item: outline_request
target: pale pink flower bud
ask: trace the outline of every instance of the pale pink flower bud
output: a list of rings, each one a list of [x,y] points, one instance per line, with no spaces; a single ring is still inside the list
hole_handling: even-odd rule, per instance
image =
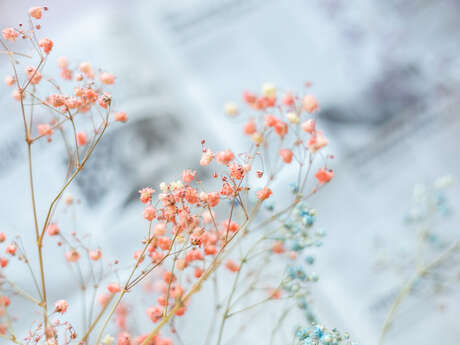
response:
[[[107,290],[111,293],[113,293],[111,294],[117,293],[121,291],[121,288],[119,284],[115,283],[111,283],[107,285]]]
[[[120,111],[115,113],[114,116],[115,121],[122,122],[124,123],[127,122],[128,118],[127,114],[124,112]]]
[[[309,113],[311,114],[312,113],[317,109],[318,109],[318,103],[315,97],[311,95],[306,95],[303,99],[302,105],[305,110]]]
[[[40,7],[31,7],[28,12],[30,16],[36,19],[41,19],[42,17],[42,8]]]
[[[53,42],[48,38],[44,38],[39,41],[39,46],[43,49],[44,53],[48,55],[51,51],[53,47]]]
[[[99,77],[100,81],[104,84],[108,84],[109,85],[114,84],[115,80],[115,76],[112,74],[105,72],[104,72],[99,75]]]
[[[2,34],[4,38],[5,39],[11,41],[16,41],[16,40],[18,36],[19,35],[17,31],[10,27],[2,30]]]
[[[90,259],[94,261],[98,261],[102,256],[102,254],[101,250],[97,249],[95,250],[91,250],[89,253],[89,255]]]
[[[88,135],[84,132],[78,132],[76,137],[78,145],[83,146],[85,146],[87,144],[88,140]]]
[[[6,76],[4,82],[5,80],[5,84],[8,86],[10,86],[14,85],[15,81],[15,78],[11,76]]]
[[[64,300],[58,300],[55,304],[55,309],[54,311],[58,313],[64,314],[67,310],[68,306],[68,303]]]

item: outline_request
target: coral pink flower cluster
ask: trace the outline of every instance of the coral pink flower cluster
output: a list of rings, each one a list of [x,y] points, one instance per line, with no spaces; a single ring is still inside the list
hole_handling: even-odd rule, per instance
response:
[[[127,280],[123,281],[115,259],[106,264],[101,249],[57,219],[57,204],[63,199],[65,213],[73,213],[76,202],[72,196],[63,196],[66,189],[81,171],[111,121],[126,123],[128,117],[125,111],[113,111],[112,95],[105,88],[115,84],[117,79],[113,73],[93,67],[88,61],[72,65],[66,57],[58,57],[57,62],[64,87],[43,73],[45,62],[53,52],[54,42],[48,38],[37,39],[40,26],[37,21],[42,19],[46,7],[33,7],[28,10],[30,29],[9,27],[2,30],[2,35],[7,44],[12,44],[20,38],[30,41],[41,61],[36,65],[14,66],[14,75],[5,77],[5,85],[15,88],[12,95],[19,103],[23,116],[28,150],[38,140],[43,138],[49,141],[58,133],[68,140],[64,140],[69,166],[64,185],[50,205],[47,214],[35,216],[34,224],[40,272],[32,277],[36,280],[37,293],[35,298],[19,288],[15,293],[24,296],[42,309],[43,319],[30,331],[25,339],[27,343],[68,344],[77,338],[77,333],[69,322],[62,320],[78,305],[69,305],[64,296],[47,297],[45,272],[49,267],[43,265],[44,241],[52,241],[62,248],[66,265],[75,272],[86,304],[87,292],[93,286],[92,296],[99,301],[98,315],[83,308],[85,318],[82,337],[78,344],[87,344],[90,333],[102,323],[95,343],[109,345],[115,340],[109,337],[101,341],[101,337],[113,316],[117,328],[116,345],[172,345],[172,338],[160,335],[158,330],[166,324],[170,325],[171,334],[177,333],[173,320],[188,313],[192,295],[200,291],[202,284],[221,268],[229,278],[238,279],[244,270],[248,260],[237,256],[233,249],[251,231],[266,231],[250,224],[261,214],[273,209],[271,204],[279,193],[274,181],[280,171],[287,167],[298,172],[298,183],[295,187],[294,200],[286,210],[291,210],[305,197],[304,190],[315,156],[320,165],[315,171],[313,193],[333,178],[335,173],[326,165],[333,156],[322,153],[329,142],[322,130],[317,130],[318,102],[312,94],[297,96],[288,91],[279,99],[276,88],[271,84],[264,85],[260,94],[245,92],[242,99],[250,110],[250,116],[244,120],[243,133],[251,139],[247,152],[237,153],[229,149],[214,152],[202,141],[199,173],[192,169],[184,169],[179,180],[159,184],[158,191],[148,186],[139,190],[139,199],[143,208],[139,213],[145,221],[147,230],[141,241],[142,246],[131,250],[134,264]],[[137,325],[135,335],[129,325],[131,308],[122,298],[142,281],[152,283],[147,279],[154,270],[153,292],[143,310],[145,321],[153,324],[154,330],[148,333],[139,332]],[[30,263],[20,240],[10,238],[0,231],[0,243],[4,243],[0,258],[1,278],[10,265],[9,259]],[[293,260],[296,254],[285,250],[283,241],[275,240],[264,253],[286,254]],[[228,103],[224,110],[237,121],[243,114],[235,103]],[[272,285],[263,288],[268,294],[267,300],[280,299],[281,289]],[[0,317],[7,315],[6,309],[11,303],[9,296],[0,295]],[[0,333],[15,340],[9,325],[0,323]],[[26,116],[25,108],[32,112],[39,107],[50,115]],[[34,186],[31,182],[31,196],[34,214],[40,213],[35,204]],[[37,92],[44,84],[53,87],[53,92]],[[29,109],[25,99],[30,100],[35,105]],[[1,41],[10,56],[15,54]],[[103,294],[98,296],[98,288],[104,289]],[[30,181],[34,180],[30,169]]]
[[[319,105],[315,97],[311,93],[301,97],[295,96],[290,92],[286,92],[280,100],[276,97],[276,89],[272,84],[266,84],[263,89],[261,97],[248,91],[243,94],[243,99],[254,111],[255,115],[250,117],[243,126],[243,133],[251,138],[254,143],[259,146],[266,145],[269,141],[272,133],[279,137],[280,144],[284,146],[279,151],[279,155],[282,161],[287,164],[291,164],[295,158],[300,164],[304,164],[300,158],[304,156],[303,151],[307,150],[312,155],[328,145],[328,140],[321,130],[316,130],[316,121],[314,117],[319,109]],[[325,165],[315,175],[319,183],[327,183],[333,178],[333,171]],[[285,137],[290,131],[294,133],[290,139]],[[261,197],[265,194],[261,192]]]

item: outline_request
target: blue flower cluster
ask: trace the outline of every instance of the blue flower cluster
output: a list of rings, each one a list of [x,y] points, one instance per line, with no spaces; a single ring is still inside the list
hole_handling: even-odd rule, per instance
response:
[[[304,314],[308,322],[317,322],[308,300],[310,284],[318,281],[319,275],[315,272],[307,269],[315,263],[315,258],[309,253],[304,253],[309,249],[322,246],[322,240],[325,235],[325,231],[313,229],[316,219],[316,211],[307,207],[305,203],[299,203],[294,209],[292,213],[285,218],[280,235],[276,239],[283,242],[286,249],[296,254],[297,260],[293,263],[288,265],[286,269],[285,278],[281,286],[288,296],[296,299],[298,307]]]
[[[314,324],[310,327],[298,328],[296,334],[297,340],[297,345],[358,345],[358,344],[351,342],[348,333],[341,334],[338,330],[334,329],[330,330],[321,325],[316,325]]]

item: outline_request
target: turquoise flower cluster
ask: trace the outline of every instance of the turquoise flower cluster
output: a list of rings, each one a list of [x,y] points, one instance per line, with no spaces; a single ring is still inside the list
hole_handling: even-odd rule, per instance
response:
[[[341,334],[337,329],[328,330],[322,325],[316,325],[314,324],[310,327],[298,328],[296,334],[297,341],[296,345],[359,345],[351,341],[348,333]]]

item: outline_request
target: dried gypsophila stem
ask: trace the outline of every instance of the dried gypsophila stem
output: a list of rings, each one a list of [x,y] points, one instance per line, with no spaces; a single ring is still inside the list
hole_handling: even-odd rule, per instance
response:
[[[16,28],[6,28],[2,30],[2,35],[5,40],[14,43],[18,37],[29,42],[39,59],[39,63],[35,66],[26,66],[25,71],[25,81],[21,82],[21,76],[17,67],[19,63],[16,59],[20,57],[31,59],[31,55],[13,52],[1,38],[0,43],[12,64],[13,76],[5,77],[5,83],[9,86],[17,85],[12,95],[19,103],[24,126],[30,187],[36,240],[38,252],[40,277],[40,286],[37,292],[40,300],[38,304],[43,308],[43,324],[36,330],[36,334],[30,340],[36,342],[41,338],[40,332],[51,341],[56,341],[56,335],[52,329],[56,324],[48,326],[48,304],[45,280],[45,271],[43,263],[43,247],[45,232],[51,235],[57,235],[60,230],[50,229],[50,222],[58,203],[66,189],[82,170],[97,145],[108,127],[112,101],[110,95],[102,91],[102,86],[113,84],[115,79],[110,73],[102,72],[98,76],[100,87],[93,80],[96,75],[88,63],[82,63],[79,67],[81,73],[75,74],[75,81],[81,84],[75,90],[75,97],[63,95],[60,86],[52,79],[43,78],[43,69],[47,59],[53,48],[54,44],[49,38],[37,39],[37,32],[42,27],[34,21],[42,19],[42,12],[49,10],[45,7],[34,7],[29,10],[28,29],[21,24]],[[55,129],[60,131],[63,137],[69,157],[69,169],[63,185],[59,190],[49,206],[43,226],[39,227],[34,184],[34,177],[32,163],[32,145],[43,138],[47,138],[50,143]],[[93,135],[89,135],[85,132],[76,130],[76,115],[91,112],[91,118],[93,122]],[[34,118],[35,109],[40,108],[50,111],[52,120],[48,123],[37,123],[38,134],[34,136],[33,129],[36,122]],[[58,93],[53,93],[44,100],[38,96],[38,87],[43,85],[45,79],[51,85],[57,89]],[[69,68],[67,59],[60,58],[61,77],[65,80],[73,80],[73,71]],[[63,130],[66,123],[71,123],[74,151],[69,146]],[[57,301],[54,310],[62,314],[67,310],[66,301]],[[119,112],[114,115],[115,121],[125,122],[128,118],[124,112]],[[101,120],[99,124],[95,124],[92,113],[93,109],[100,114]],[[14,244],[10,244],[7,248],[7,253],[14,256],[16,250]],[[10,326],[8,332],[12,341],[16,338]],[[31,104],[24,103],[27,98],[31,98]],[[71,340],[75,338],[75,333],[71,331]],[[37,301],[33,296],[28,296],[30,300]],[[103,115],[97,106],[105,110]],[[30,114],[25,113],[28,106],[30,110]],[[28,259],[24,260],[29,266]],[[16,291],[23,291],[17,287]],[[23,292],[24,297],[29,295]],[[13,282],[9,285],[15,286]]]

